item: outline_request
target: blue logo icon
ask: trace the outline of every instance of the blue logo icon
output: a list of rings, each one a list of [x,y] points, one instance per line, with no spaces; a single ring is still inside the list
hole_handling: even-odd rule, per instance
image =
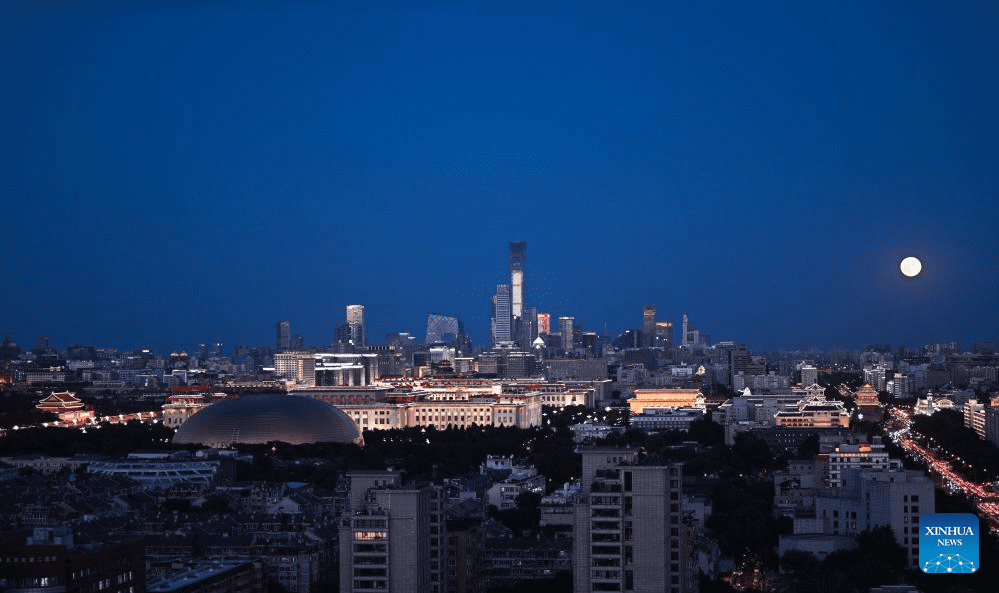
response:
[[[976,515],[968,513],[933,513],[922,515],[919,520],[919,560],[922,571],[926,573],[973,573],[979,569],[979,519]]]

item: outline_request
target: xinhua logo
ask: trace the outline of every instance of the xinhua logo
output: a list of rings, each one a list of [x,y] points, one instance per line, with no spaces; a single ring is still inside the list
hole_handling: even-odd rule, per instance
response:
[[[976,515],[968,513],[933,513],[922,515],[919,520],[919,558],[921,569],[927,573],[972,573],[977,571],[979,566],[979,519]]]

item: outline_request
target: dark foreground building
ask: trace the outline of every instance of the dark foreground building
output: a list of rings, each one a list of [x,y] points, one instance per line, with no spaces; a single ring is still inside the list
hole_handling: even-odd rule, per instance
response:
[[[66,527],[38,527],[30,533],[0,534],[0,589],[6,593],[41,593],[46,592],[87,593],[99,591],[103,593],[145,593],[145,556],[143,540],[137,540],[91,546],[75,545]]]

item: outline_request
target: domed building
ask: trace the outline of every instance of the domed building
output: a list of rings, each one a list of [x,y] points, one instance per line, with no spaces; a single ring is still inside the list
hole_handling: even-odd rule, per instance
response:
[[[363,438],[357,425],[342,411],[322,401],[300,396],[277,394],[262,394],[222,400],[207,407],[184,422],[173,438],[174,444],[201,444],[213,447],[226,447],[235,443],[256,444],[279,441],[291,444],[330,442],[363,444]]]

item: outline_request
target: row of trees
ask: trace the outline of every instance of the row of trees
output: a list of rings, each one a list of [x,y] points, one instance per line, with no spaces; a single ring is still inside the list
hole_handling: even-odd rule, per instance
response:
[[[987,475],[994,480],[999,478],[999,449],[987,442],[982,440],[974,430],[965,426],[963,414],[950,410],[942,410],[928,416],[922,415],[915,417],[912,427],[913,431],[933,440],[934,444],[949,454],[961,459],[962,463],[954,464],[954,468],[972,480],[978,480]]]

